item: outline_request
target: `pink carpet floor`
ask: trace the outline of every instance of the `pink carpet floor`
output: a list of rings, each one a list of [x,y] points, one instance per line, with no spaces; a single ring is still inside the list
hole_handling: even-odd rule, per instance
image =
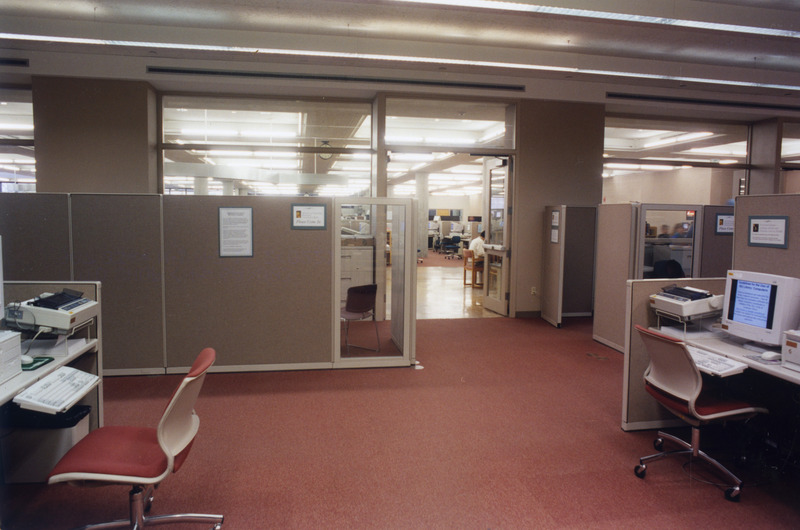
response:
[[[569,321],[559,330],[538,319],[419,320],[417,355],[424,369],[413,368],[210,374],[196,407],[203,423],[191,455],[179,473],[167,479],[158,492],[152,512],[199,511],[225,514],[227,529],[412,529],[757,528],[800,528],[799,485],[786,477],[744,487],[741,504],[727,502],[719,488],[690,479],[677,459],[652,463],[645,481],[633,475],[639,457],[652,452],[653,432],[626,433],[620,430],[623,356],[591,340],[591,320]],[[66,528],[123,516],[127,510],[125,487],[79,488],[67,485],[17,485],[3,489],[2,530]],[[107,378],[105,382],[106,424],[154,424],[179,377],[175,376]]]

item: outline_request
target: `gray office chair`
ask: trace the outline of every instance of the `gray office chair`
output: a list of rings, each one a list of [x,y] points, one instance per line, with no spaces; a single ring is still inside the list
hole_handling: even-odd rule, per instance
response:
[[[349,355],[351,346],[376,352],[380,352],[380,340],[378,329],[377,321],[375,321],[375,308],[377,288],[377,284],[368,284],[348,288],[345,307],[341,309],[341,318],[345,323],[345,339],[346,351]],[[375,329],[377,348],[370,348],[365,346],[351,345],[349,339],[350,322],[367,319],[372,318],[374,323]]]
[[[736,503],[740,500],[742,481],[717,461],[700,450],[700,427],[713,422],[747,419],[761,413],[768,413],[766,409],[741,400],[728,398],[709,391],[703,388],[703,379],[684,342],[638,325],[636,327],[650,358],[650,363],[644,375],[645,389],[664,407],[690,425],[692,430],[691,443],[659,430],[654,445],[659,453],[640,458],[640,463],[633,469],[637,477],[645,478],[648,463],[672,455],[689,455],[691,459],[697,459],[708,464],[728,480],[731,485],[725,491],[725,498]],[[663,451],[664,440],[672,441],[680,449]]]

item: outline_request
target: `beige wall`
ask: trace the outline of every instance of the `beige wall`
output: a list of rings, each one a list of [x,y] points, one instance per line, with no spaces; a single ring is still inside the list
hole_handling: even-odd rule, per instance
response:
[[[155,91],[145,82],[48,77],[33,77],[33,92],[34,122],[36,132],[37,192],[148,193],[157,193],[156,110]]]
[[[667,204],[703,204],[724,205],[733,196],[734,182],[744,173],[740,170],[701,168],[693,168],[668,171],[647,172],[603,178],[603,203],[614,204],[632,202]]]
[[[513,198],[513,227],[510,314],[519,316],[540,311],[541,303],[539,297],[530,294],[531,287],[540,287],[542,265],[543,211],[548,205],[563,204],[570,206],[596,206],[602,199],[602,159],[604,136],[604,109],[603,105],[531,100],[522,100],[519,105],[516,165]]]

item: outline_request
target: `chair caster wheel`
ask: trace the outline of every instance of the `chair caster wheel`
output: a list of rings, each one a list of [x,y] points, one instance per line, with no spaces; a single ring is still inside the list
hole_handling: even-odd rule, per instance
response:
[[[646,474],[646,465],[642,464],[638,464],[634,469],[634,472],[637,477],[644,479]]]
[[[664,442],[663,438],[659,437],[654,440],[653,445],[656,451],[663,451],[664,443]]]
[[[739,486],[735,486],[725,490],[725,499],[734,502],[740,502],[740,496],[741,490]]]

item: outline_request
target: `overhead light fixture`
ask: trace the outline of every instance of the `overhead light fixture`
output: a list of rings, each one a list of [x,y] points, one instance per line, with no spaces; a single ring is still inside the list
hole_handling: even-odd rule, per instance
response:
[[[514,2],[487,0],[393,0],[398,2],[480,9],[564,16],[580,18],[586,18],[667,26],[684,27],[688,28],[787,38],[800,38],[800,31],[730,24],[633,14],[538,5]]]
[[[410,63],[440,65],[451,65],[532,71],[559,72],[640,79],[663,80],[687,83],[699,83],[726,86],[773,89],[796,92],[800,91],[800,85],[793,85],[672,75],[652,74],[641,72],[627,72],[595,69],[497,61],[486,61],[433,57],[392,55],[334,51],[263,48],[177,43],[166,43],[139,41],[128,41],[7,33],[0,33],[0,39],[29,41],[59,44],[74,44],[184,50],[189,51],[238,53],[252,55],[256,54],[298,57],[310,57]],[[789,32],[796,35],[800,38],[800,32]]]
[[[695,132],[657,140],[651,142],[645,143],[643,147],[646,148],[683,143],[703,138],[706,138],[714,135],[714,132]]]

